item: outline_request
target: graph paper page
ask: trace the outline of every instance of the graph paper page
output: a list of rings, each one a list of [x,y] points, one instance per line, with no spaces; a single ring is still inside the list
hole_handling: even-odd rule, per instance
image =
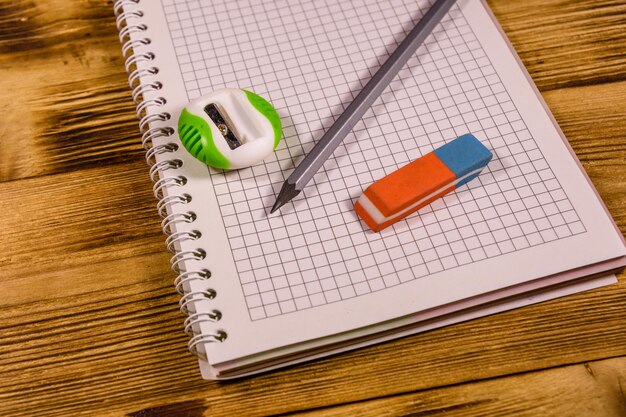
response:
[[[227,172],[208,169],[181,150],[176,155],[185,162],[182,171],[190,180],[183,190],[194,198],[187,207],[173,207],[173,211],[193,209],[203,236],[199,242],[182,242],[183,249],[207,248],[207,258],[189,267],[211,269],[211,284],[220,294],[206,306],[224,311],[221,327],[228,330],[230,348],[207,346],[211,358],[221,361],[362,327],[622,255],[625,249],[611,222],[490,15],[481,1],[465,0],[457,3],[300,195],[274,215],[267,215],[283,182],[433,2],[409,0],[301,1],[161,0],[143,9],[153,32],[154,48],[173,120],[189,100],[225,87],[250,89],[275,105],[283,126],[283,138],[275,153],[251,168]],[[353,210],[354,201],[375,181],[464,133],[472,133],[495,154],[493,160],[477,179],[379,233],[370,232]]]

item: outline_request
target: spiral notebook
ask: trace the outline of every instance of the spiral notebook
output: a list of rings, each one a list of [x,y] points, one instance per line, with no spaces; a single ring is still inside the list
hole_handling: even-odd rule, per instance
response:
[[[150,171],[172,261],[191,352],[197,354],[204,378],[224,379],[272,369],[615,282],[610,274],[625,265],[626,244],[531,80],[487,6],[481,0],[459,0],[303,192],[277,214],[268,214],[283,181],[432,4],[427,0],[283,1],[241,0],[117,0],[114,7]],[[175,127],[178,116],[189,100],[224,87],[244,88],[267,98],[277,109],[283,125],[283,138],[275,153],[251,168],[232,171],[211,170],[181,148]],[[374,181],[468,131],[480,139],[495,157],[479,178],[379,233],[370,232],[353,211],[354,200]]]

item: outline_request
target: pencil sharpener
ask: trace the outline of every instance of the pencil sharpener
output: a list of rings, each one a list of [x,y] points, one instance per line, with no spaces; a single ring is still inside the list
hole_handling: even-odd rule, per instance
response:
[[[279,145],[281,134],[281,123],[277,112],[271,104],[261,97],[247,90],[227,88],[215,91],[207,95],[192,100],[182,111],[178,121],[178,134],[183,145],[190,154],[209,166],[220,169],[237,169],[252,166],[267,157]]]

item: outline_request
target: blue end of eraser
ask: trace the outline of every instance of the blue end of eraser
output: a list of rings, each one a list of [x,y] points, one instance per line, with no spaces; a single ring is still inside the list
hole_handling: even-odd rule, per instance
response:
[[[434,150],[435,155],[453,172],[458,179],[474,171],[484,168],[489,162],[492,159],[493,155],[477,138],[470,134],[466,134]],[[475,178],[479,174],[477,173],[468,177],[457,183],[456,188],[459,187]]]

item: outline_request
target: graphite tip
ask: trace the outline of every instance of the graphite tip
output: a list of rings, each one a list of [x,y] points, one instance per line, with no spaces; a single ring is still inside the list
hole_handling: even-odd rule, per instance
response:
[[[291,200],[300,193],[300,190],[297,190],[295,184],[290,183],[287,179],[283,184],[275,203],[270,211],[270,215],[276,211],[281,207]]]

